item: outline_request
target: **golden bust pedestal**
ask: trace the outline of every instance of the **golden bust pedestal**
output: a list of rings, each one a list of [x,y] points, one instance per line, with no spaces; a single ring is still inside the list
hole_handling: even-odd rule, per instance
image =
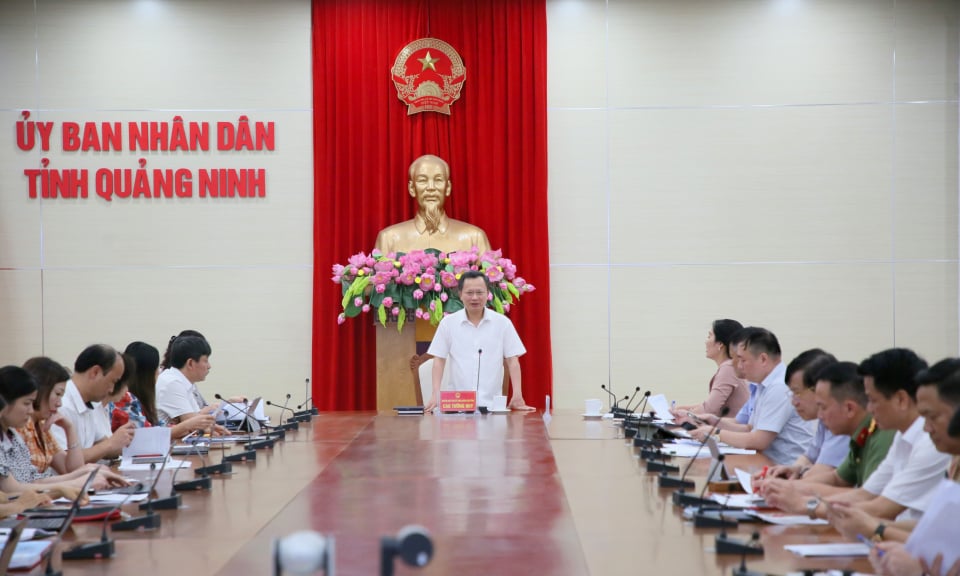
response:
[[[417,352],[417,342],[431,342],[437,329],[427,321],[415,318],[414,321],[405,323],[402,330],[398,332],[396,323],[387,322],[386,326],[376,323],[377,411],[389,411],[398,406],[416,406],[417,402],[414,376],[410,368],[410,360]]]

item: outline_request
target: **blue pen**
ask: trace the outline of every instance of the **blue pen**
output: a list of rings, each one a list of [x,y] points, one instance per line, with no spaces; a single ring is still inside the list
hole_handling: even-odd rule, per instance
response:
[[[872,550],[876,550],[878,557],[881,558],[884,556],[884,550],[876,548],[876,543],[861,534],[857,534],[857,539],[868,546]]]

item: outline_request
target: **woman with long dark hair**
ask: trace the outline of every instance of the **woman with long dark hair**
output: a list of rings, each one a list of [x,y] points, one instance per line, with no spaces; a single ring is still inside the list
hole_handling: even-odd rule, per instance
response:
[[[31,453],[31,461],[40,473],[44,473],[51,468],[58,474],[67,474],[84,467],[85,462],[82,448],[72,422],[57,411],[61,407],[67,381],[70,377],[69,372],[55,360],[47,357],[34,357],[25,362],[23,368],[32,376],[37,387],[37,393],[32,416],[18,431]],[[52,426],[57,426],[63,429],[67,439],[67,446],[60,446],[50,431]]]

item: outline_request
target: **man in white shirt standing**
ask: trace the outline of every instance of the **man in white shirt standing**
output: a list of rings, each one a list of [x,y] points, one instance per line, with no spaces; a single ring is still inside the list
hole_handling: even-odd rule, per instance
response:
[[[758,328],[752,331],[738,350],[738,355],[745,378],[749,381],[758,382],[753,411],[747,424],[741,424],[731,417],[721,419],[717,434],[719,440],[735,447],[760,451],[777,464],[786,465],[793,462],[806,451],[807,447],[813,440],[813,426],[803,421],[794,408],[785,381],[786,368],[781,359],[781,350],[777,338],[769,330]],[[690,433],[695,438],[702,441],[710,430],[710,426],[703,426]]]
[[[193,336],[177,337],[171,345],[169,361],[172,365],[159,375],[156,385],[156,394],[158,417],[167,424],[177,424],[202,413],[211,413],[216,409],[216,405],[207,406],[195,385],[205,379],[211,368],[209,358],[212,348],[204,338]]]
[[[442,319],[428,351],[434,358],[432,377],[433,390],[429,401],[425,406],[425,412],[430,412],[439,405],[440,389],[446,363],[450,361],[451,375],[450,381],[455,390],[477,390],[477,406],[493,406],[493,397],[500,394],[502,384],[501,369],[505,360],[514,392],[509,403],[510,408],[518,410],[535,410],[523,400],[519,359],[526,351],[511,321],[505,316],[487,308],[489,289],[484,275],[478,271],[469,271],[462,274],[459,281],[460,296],[465,308]]]
[[[102,410],[100,402],[106,398],[123,375],[124,369],[123,361],[115,349],[107,345],[95,344],[84,349],[75,361],[73,377],[67,382],[59,412],[71,421],[76,431],[78,440],[83,449],[84,461],[90,463],[119,456],[123,448],[129,445],[133,438],[135,430],[134,424],[129,422],[111,434],[101,426]],[[63,449],[69,450],[65,433],[61,427],[51,427],[51,432]]]

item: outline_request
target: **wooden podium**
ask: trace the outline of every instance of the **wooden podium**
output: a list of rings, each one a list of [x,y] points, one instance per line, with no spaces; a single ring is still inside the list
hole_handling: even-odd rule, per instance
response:
[[[389,411],[398,406],[417,406],[414,376],[410,368],[410,360],[417,352],[417,342],[431,342],[437,329],[427,321],[415,317],[414,321],[405,323],[401,331],[397,331],[397,324],[389,322],[384,326],[376,323],[377,403],[377,411]]]

